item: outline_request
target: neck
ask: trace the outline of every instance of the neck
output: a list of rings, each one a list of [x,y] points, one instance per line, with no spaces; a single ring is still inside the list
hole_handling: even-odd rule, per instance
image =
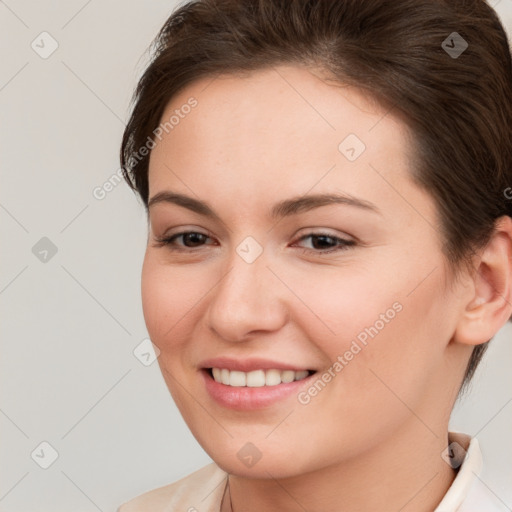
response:
[[[376,449],[334,466],[325,467],[310,473],[278,479],[253,479],[230,475],[228,497],[221,512],[230,512],[230,496],[233,512],[254,512],[264,510],[271,512],[291,512],[307,510],[311,512],[353,512],[362,510],[375,511],[382,510],[382,504],[386,503],[386,509],[404,512],[432,512],[442,499],[453,481],[456,473],[440,456],[448,443],[447,424],[432,432],[416,418],[411,418],[411,425],[405,425],[403,430],[397,431]]]

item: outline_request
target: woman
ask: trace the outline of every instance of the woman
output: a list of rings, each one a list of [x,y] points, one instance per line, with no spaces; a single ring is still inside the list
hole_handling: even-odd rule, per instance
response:
[[[507,510],[478,478],[481,462],[477,439],[448,431],[449,416],[459,393],[469,381],[489,342],[512,314],[512,65],[507,37],[493,10],[484,1],[398,0],[296,0],[206,0],[182,5],[166,22],[157,39],[155,57],[141,79],[122,144],[121,159],[126,178],[147,207],[149,234],[142,274],[142,302],[148,333],[160,352],[159,365],[172,396],[193,434],[215,462],[171,485],[151,491],[119,507],[121,512],[144,511],[430,511]]]

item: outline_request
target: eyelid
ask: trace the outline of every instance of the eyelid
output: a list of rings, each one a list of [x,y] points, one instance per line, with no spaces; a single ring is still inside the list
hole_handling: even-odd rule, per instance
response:
[[[307,231],[299,236],[302,237],[310,235],[327,236],[334,238],[342,239],[348,242],[349,241],[358,242],[357,238],[344,232],[340,233],[341,232],[331,232],[329,228],[313,227],[315,228],[303,228],[307,230]]]
[[[317,256],[327,255],[333,253],[338,253],[346,250],[350,247],[354,247],[358,245],[357,241],[349,237],[346,238],[323,231],[319,229],[302,235],[291,245],[293,246],[305,239],[312,237],[327,237],[335,240],[336,244],[330,248],[320,249],[315,249],[299,247],[304,253],[308,254],[319,255]]]
[[[191,233],[201,235],[211,240],[215,239],[209,233],[205,232],[195,229],[182,229],[175,232],[165,233],[161,236],[154,235],[154,240],[160,245],[172,245],[171,239],[172,240]],[[181,249],[189,251],[195,249],[184,246],[177,246],[179,251]],[[202,246],[198,247],[201,248]]]
[[[200,227],[193,225],[181,225],[176,227],[164,230],[163,234],[159,237],[154,234],[155,238],[165,238],[169,238],[176,235],[190,233],[197,233],[202,234],[211,238],[213,235],[208,229]]]
[[[358,242],[357,238],[347,234],[340,235],[335,233],[332,233],[324,229],[320,228],[304,228],[311,230],[300,235],[296,240],[300,240],[308,236],[326,236],[334,238],[341,239],[347,242]],[[174,236],[187,234],[190,233],[194,233],[201,234],[210,238],[215,238],[210,231],[203,230],[207,232],[203,232],[202,228],[188,227],[181,228],[180,226],[180,230],[175,233],[170,232],[166,232],[159,237],[154,238],[165,239],[170,238]]]
[[[291,247],[297,246],[298,243],[310,237],[316,238],[323,237],[331,238],[335,241],[335,245],[330,247],[321,249],[298,247],[303,253],[317,255],[325,255],[336,252],[340,252],[354,246],[358,245],[358,240],[354,237],[346,234],[340,235],[336,233],[331,233],[328,229],[322,228],[306,228],[307,232],[301,234],[291,243]],[[212,244],[205,243],[195,247],[188,247],[185,245],[177,244],[174,240],[189,234],[198,234],[211,240],[215,240],[214,236],[206,230],[189,226],[185,227],[181,227],[174,233],[170,230],[160,237],[154,236],[157,247],[167,247],[170,251],[186,253],[195,253]]]

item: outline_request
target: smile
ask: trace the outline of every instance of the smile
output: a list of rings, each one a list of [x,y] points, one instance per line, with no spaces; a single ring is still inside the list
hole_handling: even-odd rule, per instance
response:
[[[260,369],[247,372],[222,368],[210,368],[209,371],[215,382],[234,387],[251,387],[255,388],[259,387],[274,386],[284,383],[289,383],[304,379],[313,373],[313,371],[305,370],[296,371],[292,370],[266,369]]]
[[[311,370],[256,369],[246,372],[239,370],[229,370],[225,368],[213,367],[206,367],[200,371],[207,393],[216,403],[224,408],[245,411],[259,410],[275,406],[281,406],[285,400],[292,400],[294,404],[298,393],[305,389],[318,372]]]

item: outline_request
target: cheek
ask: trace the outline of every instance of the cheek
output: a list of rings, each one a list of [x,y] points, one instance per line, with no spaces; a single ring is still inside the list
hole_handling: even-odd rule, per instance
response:
[[[194,286],[194,281],[187,273],[165,264],[161,259],[161,255],[148,249],[144,259],[141,278],[141,291],[143,312],[146,325],[151,341],[159,348],[160,354],[157,360],[163,377],[174,401],[179,409],[186,416],[191,405],[183,391],[183,383],[187,380],[186,343],[187,337],[182,334],[192,330],[195,320],[192,311],[203,293]]]
[[[148,332],[152,340],[163,352],[174,348],[174,340],[180,339],[178,334],[183,327],[185,321],[202,295],[201,290],[197,289],[197,280],[184,270],[175,268],[162,262],[160,255],[148,249],[144,259],[141,278],[141,291],[143,312]]]
[[[304,313],[294,315],[307,337],[328,356],[331,365],[340,362],[333,370],[337,375],[332,386],[333,393],[349,407],[370,402],[379,410],[383,408],[378,404],[400,403],[391,390],[405,400],[416,404],[428,387],[428,383],[436,374],[450,329],[445,310],[448,300],[442,293],[442,272],[440,268],[418,287],[418,282],[436,266],[430,261],[427,265],[381,264],[357,271],[350,266],[345,273],[342,268],[321,267],[310,273],[301,272],[301,278],[291,270],[286,277],[288,283],[296,283],[293,290],[301,300],[296,307]]]
[[[345,267],[323,266],[306,270],[299,268],[291,268],[282,273],[283,279],[291,289],[294,295],[289,297],[289,305],[295,309],[294,320],[299,321],[308,338],[324,347],[326,352],[335,357],[350,346],[350,341],[359,337],[363,343],[368,336],[364,330],[375,325],[379,332],[386,328],[398,315],[397,309],[401,309],[400,300],[399,283],[390,286],[385,280],[381,273],[377,271],[373,273],[367,268],[354,269],[352,264]]]

